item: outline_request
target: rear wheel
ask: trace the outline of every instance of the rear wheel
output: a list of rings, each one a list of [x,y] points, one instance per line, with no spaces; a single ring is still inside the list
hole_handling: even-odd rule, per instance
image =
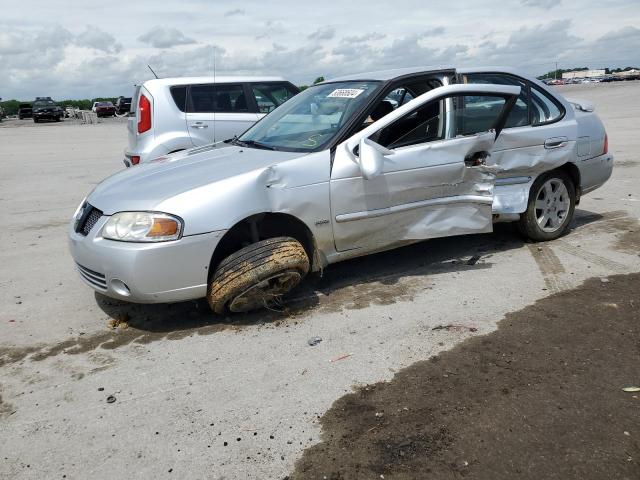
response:
[[[547,241],[556,239],[563,235],[573,218],[576,198],[576,190],[572,179],[565,173],[561,171],[553,171],[540,176],[533,184],[530,192],[527,210],[521,216],[519,223],[519,228],[523,235],[534,241]]]
[[[309,270],[309,259],[302,245],[295,239],[288,237],[277,237],[254,243],[234,253],[223,260],[217,268],[209,285],[207,299],[211,308],[218,314],[245,312],[269,306],[278,300],[280,296],[288,292],[299,283]]]

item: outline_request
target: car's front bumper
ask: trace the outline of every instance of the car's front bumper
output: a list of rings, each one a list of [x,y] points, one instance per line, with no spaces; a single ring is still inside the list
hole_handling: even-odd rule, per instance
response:
[[[62,113],[46,112],[35,112],[31,115],[36,119],[55,120],[59,118],[62,118]]]
[[[79,273],[84,282],[95,290],[110,297],[137,303],[165,303],[201,298],[206,295],[209,264],[216,246],[225,231],[220,231],[188,236],[175,241],[152,243],[142,243],[122,242],[103,239],[99,233],[109,217],[103,215],[86,237],[74,231],[73,221],[69,228],[69,247]]]

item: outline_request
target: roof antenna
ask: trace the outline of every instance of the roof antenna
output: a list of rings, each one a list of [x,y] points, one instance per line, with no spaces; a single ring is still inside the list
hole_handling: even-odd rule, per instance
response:
[[[155,72],[151,67],[150,65],[147,65],[150,71],[152,72],[156,79],[158,79],[159,78]]]

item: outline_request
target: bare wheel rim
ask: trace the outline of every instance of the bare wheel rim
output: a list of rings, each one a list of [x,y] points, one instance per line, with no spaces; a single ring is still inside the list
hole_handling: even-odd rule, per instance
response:
[[[228,307],[230,311],[235,313],[246,312],[255,309],[268,306],[276,301],[282,295],[286,293],[298,284],[302,277],[300,273],[294,270],[288,270],[277,274],[266,279],[252,286],[231,300]]]
[[[552,233],[557,231],[564,226],[568,218],[569,209],[571,204],[568,190],[563,181],[557,178],[551,178],[544,183],[538,191],[535,203],[535,214],[537,223],[541,230],[545,232]]]

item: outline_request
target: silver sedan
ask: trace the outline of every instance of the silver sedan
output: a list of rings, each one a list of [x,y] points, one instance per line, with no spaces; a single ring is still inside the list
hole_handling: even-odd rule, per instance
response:
[[[70,249],[82,279],[92,288],[108,296],[134,302],[173,302],[205,297],[217,313],[239,312],[266,306],[296,286],[309,271],[318,271],[338,261],[430,238],[487,232],[499,221],[517,222],[523,235],[535,241],[554,240],[565,233],[581,196],[601,186],[610,177],[613,163],[604,128],[589,103],[565,99],[540,82],[508,69],[458,69],[441,67],[385,71],[352,75],[317,84],[286,102],[239,137],[170,155],[107,178],[81,203],[69,227]]]

